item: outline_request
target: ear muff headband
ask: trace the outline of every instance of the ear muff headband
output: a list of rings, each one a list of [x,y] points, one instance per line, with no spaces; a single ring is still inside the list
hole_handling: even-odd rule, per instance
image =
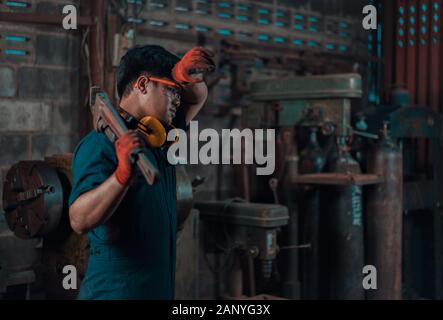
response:
[[[167,142],[167,134],[166,130],[164,126],[160,121],[155,118],[151,116],[146,116],[141,119],[138,123],[137,127],[144,137],[147,142],[149,146],[156,148],[164,146]],[[172,127],[175,131],[175,140],[168,145],[178,142],[179,138],[179,132],[176,127]]]
[[[137,126],[141,132],[147,142],[149,146],[156,148],[163,146],[166,141],[167,135],[165,128],[161,122],[155,118],[150,116],[147,116],[142,118],[139,122]]]
[[[145,140],[150,147],[157,148],[167,145],[173,144],[179,141],[179,131],[173,126],[171,125],[168,127],[175,130],[175,140],[169,143],[167,141],[167,132],[165,127],[162,122],[155,118],[151,116],[147,116],[143,117],[140,121],[135,120],[129,113],[124,110],[120,108],[119,111],[122,117],[129,123],[133,124],[134,129],[134,125],[142,135]]]

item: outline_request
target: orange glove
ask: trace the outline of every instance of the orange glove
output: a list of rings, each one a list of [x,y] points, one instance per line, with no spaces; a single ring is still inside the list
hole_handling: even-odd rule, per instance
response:
[[[184,82],[193,83],[197,83],[202,81],[192,77],[191,74],[196,74],[206,72],[212,72],[215,68],[215,64],[212,58],[214,55],[207,50],[199,47],[195,47],[186,53],[180,61],[176,63],[174,67],[172,72],[174,80],[180,83]]]
[[[135,131],[129,131],[116,140],[115,145],[116,153],[118,161],[118,165],[115,174],[117,180],[121,185],[126,186],[128,185],[132,176],[133,172],[132,164],[131,159],[131,154],[136,148],[141,148],[143,144],[141,139]]]

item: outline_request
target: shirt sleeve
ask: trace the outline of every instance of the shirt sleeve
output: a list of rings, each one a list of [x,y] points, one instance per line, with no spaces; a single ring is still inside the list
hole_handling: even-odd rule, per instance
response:
[[[73,180],[71,193],[69,199],[69,206],[82,194],[95,188],[100,185],[112,175],[117,165],[117,160],[115,154],[114,147],[104,134],[93,132],[82,140],[75,150],[72,165],[72,180]]]

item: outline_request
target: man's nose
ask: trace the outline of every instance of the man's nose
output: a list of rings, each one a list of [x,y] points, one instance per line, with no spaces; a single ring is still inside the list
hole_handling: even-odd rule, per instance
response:
[[[172,99],[172,104],[177,107],[180,105],[181,101],[180,96],[178,95],[174,95],[174,97]]]

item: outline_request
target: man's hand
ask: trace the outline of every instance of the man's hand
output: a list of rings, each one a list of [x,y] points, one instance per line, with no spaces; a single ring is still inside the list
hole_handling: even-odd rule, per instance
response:
[[[196,47],[187,52],[179,62],[174,67],[172,72],[174,80],[182,85],[182,103],[186,109],[186,122],[188,124],[196,116],[203,106],[208,96],[208,89],[204,81],[204,74],[214,71],[215,65],[213,58],[213,54],[209,51],[200,47]]]
[[[132,130],[124,134],[115,142],[116,156],[117,154],[118,164],[117,168],[115,172],[115,176],[118,182],[123,186],[127,186],[129,183],[133,174],[133,164],[131,161],[131,154],[134,150],[143,146],[143,143],[136,131]]]
[[[172,72],[173,74],[174,80],[180,83],[190,83],[194,84],[203,81],[202,73],[211,72],[215,69],[215,64],[213,60],[213,54],[209,51],[203,48],[197,47],[187,52],[183,57],[174,67]]]

